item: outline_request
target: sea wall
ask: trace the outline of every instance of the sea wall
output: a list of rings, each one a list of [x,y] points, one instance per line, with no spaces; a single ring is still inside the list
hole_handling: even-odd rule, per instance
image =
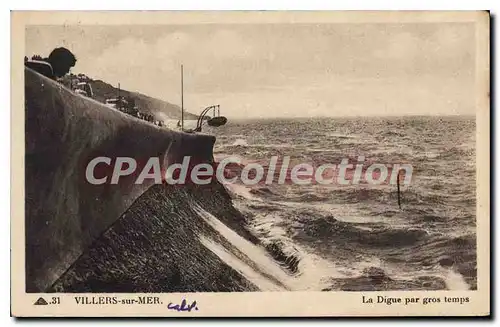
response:
[[[116,157],[132,157],[138,162],[145,162],[151,157],[159,157],[162,165],[180,162],[184,155],[190,155],[199,162],[212,162],[215,137],[182,133],[160,128],[107,107],[93,100],[75,94],[59,84],[26,68],[25,75],[25,225],[26,247],[26,288],[28,292],[45,291],[70,267],[97,238],[111,226],[152,183],[134,184],[136,175],[120,179],[118,184],[93,185],[87,182],[85,173],[88,162],[97,156]]]

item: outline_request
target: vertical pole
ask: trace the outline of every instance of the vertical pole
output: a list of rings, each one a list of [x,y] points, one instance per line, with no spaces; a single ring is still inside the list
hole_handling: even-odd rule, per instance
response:
[[[183,65],[181,65],[181,129],[183,132],[184,128],[184,115],[183,98]]]
[[[397,176],[397,188],[398,204],[398,205],[401,210],[401,204],[400,187],[400,176],[401,170],[399,170]]]
[[[215,117],[215,114],[216,106],[213,106],[213,117]]]
[[[117,108],[120,109],[121,109],[121,105],[120,94],[121,92],[120,83],[118,83],[118,89],[117,104]]]

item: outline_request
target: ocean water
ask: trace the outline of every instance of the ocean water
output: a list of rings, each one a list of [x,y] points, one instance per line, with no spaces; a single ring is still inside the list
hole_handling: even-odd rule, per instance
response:
[[[355,185],[297,185],[292,183],[248,186],[239,183],[226,185],[235,206],[244,215],[247,228],[282,265],[299,289],[310,290],[431,290],[438,289],[461,290],[477,288],[476,245],[475,117],[452,117],[331,118],[309,119],[232,120],[225,126],[217,128],[204,127],[203,131],[217,137],[214,151],[217,161],[229,156],[238,156],[244,162],[257,162],[265,164],[273,156],[289,156],[294,163],[307,163],[317,166],[325,163],[338,164],[342,158],[355,159],[363,155],[367,163],[406,163],[414,166],[411,184],[401,186],[402,207],[398,207],[396,186],[389,184],[373,185],[362,183]]]

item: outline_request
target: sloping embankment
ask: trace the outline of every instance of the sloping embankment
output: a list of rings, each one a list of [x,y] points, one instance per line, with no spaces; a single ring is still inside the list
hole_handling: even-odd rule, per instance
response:
[[[69,292],[178,291],[280,290],[288,288],[282,283],[288,276],[259,248],[253,244],[258,242],[246,232],[242,216],[233,208],[226,190],[218,183],[202,186],[182,186],[135,184],[136,175],[120,179],[118,184],[92,185],[85,180],[86,163],[98,156],[115,157],[131,157],[140,162],[145,162],[151,157],[160,157],[163,170],[168,164],[180,162],[185,155],[190,155],[196,162],[212,162],[215,137],[181,133],[159,128],[106,107],[95,101],[77,95],[56,83],[30,70],[25,71],[26,127],[25,182],[26,264],[26,288],[28,292],[51,291]]]
[[[226,227],[232,220],[236,229],[242,222],[233,220],[240,215],[230,204],[221,185],[214,184],[210,186],[172,186],[156,185],[152,187],[133,204],[116,223],[97,240],[54,285],[49,291],[64,292],[150,292],[239,291],[259,290],[257,286],[249,281],[232,267],[242,266],[242,272],[261,280],[245,262],[249,261],[246,255],[233,246],[219,231],[211,226],[209,221],[201,216],[198,208],[205,207],[226,222]],[[221,250],[220,256],[214,255],[214,249]],[[245,231],[239,228],[239,234],[245,235]],[[236,232],[235,237],[242,239]],[[205,215],[211,215],[205,211]]]

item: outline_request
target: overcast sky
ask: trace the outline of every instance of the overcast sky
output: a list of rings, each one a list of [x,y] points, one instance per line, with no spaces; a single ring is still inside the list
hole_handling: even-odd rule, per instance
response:
[[[82,72],[95,79],[101,79],[116,86],[119,81],[124,89],[136,91],[180,105],[180,65],[184,64],[184,103],[187,110],[198,114],[206,105],[221,104],[221,113],[229,117],[392,115],[418,114],[423,115],[474,114],[474,75],[475,49],[474,28],[473,24],[443,23],[422,24],[295,24],[221,25],[79,26],[53,26],[29,27],[26,31],[26,55],[39,54],[46,57],[54,47],[65,46],[75,53],[78,61],[72,72]]]

